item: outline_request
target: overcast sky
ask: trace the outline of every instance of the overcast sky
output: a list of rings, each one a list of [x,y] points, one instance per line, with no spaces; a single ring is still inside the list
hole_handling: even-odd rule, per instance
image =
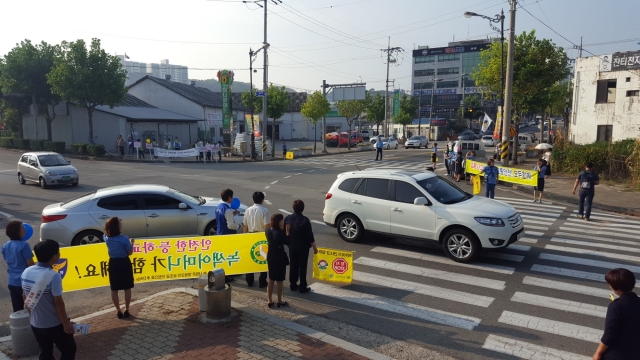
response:
[[[395,88],[410,89],[411,73],[411,50],[419,45],[444,46],[451,41],[495,36],[487,21],[479,18],[468,19],[462,16],[464,11],[474,11],[491,17],[505,9],[507,29],[509,4],[506,0],[286,0],[277,6],[270,1],[268,7],[268,41],[271,45],[269,76],[270,82],[287,85],[297,90],[319,90],[324,78],[329,83],[367,82],[367,88],[383,89],[386,69],[380,49],[387,47],[387,37],[391,35],[391,46],[401,46],[406,52],[390,70],[390,79],[396,79]],[[263,40],[263,8],[236,0],[112,0],[108,1],[82,0],[21,0],[2,2],[2,35],[0,39],[0,54],[4,55],[21,40],[27,38],[35,42],[59,43],[64,40],[100,38],[104,49],[112,54],[126,54],[134,61],[158,63],[162,59],[169,59],[171,63],[188,66],[190,79],[214,78],[218,69],[236,70],[236,80],[249,82],[249,47],[259,48]],[[520,0],[516,23],[516,33],[536,29],[539,37],[551,38],[557,45],[569,48],[573,45],[541,23],[535,17],[575,44],[584,36],[584,49],[598,55],[640,48],[639,0]],[[254,77],[254,83],[261,87],[262,69]],[[619,40],[634,40],[605,45],[594,44]],[[568,49],[570,58],[578,57],[577,50]],[[262,54],[253,65],[262,68]]]

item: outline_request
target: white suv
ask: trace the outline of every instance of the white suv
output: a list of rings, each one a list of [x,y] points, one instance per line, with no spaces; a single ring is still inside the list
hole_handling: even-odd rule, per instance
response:
[[[415,172],[391,169],[377,169],[339,174],[326,196],[323,219],[326,224],[337,228],[339,236],[347,242],[356,242],[362,239],[366,231],[401,237],[438,241],[451,259],[458,262],[471,262],[482,249],[503,248],[519,240],[524,234],[522,218],[512,206],[495,200],[468,194],[444,178],[429,172]]]

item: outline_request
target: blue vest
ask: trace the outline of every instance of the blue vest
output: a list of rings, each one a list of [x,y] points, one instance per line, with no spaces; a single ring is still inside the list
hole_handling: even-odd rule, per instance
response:
[[[215,211],[217,230],[217,235],[224,235],[233,233],[228,229],[227,222],[225,217],[225,213],[230,207],[228,203],[222,202],[217,206]]]

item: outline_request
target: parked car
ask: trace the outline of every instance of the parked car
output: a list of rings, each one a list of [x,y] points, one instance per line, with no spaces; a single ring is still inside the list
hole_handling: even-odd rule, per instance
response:
[[[473,131],[469,130],[467,130],[462,132],[458,135],[458,139],[463,140],[474,140],[476,139],[476,135]]]
[[[70,161],[60,154],[53,152],[31,152],[22,154],[18,162],[17,169],[18,180],[20,184],[24,184],[28,181],[38,183],[43,190],[52,185],[68,185],[77,186],[79,182],[79,175],[77,169],[71,165]]]
[[[496,142],[492,135],[484,135],[481,140],[482,143],[486,146],[495,146]]]
[[[390,137],[392,138],[384,138],[382,139],[383,143],[383,148],[387,150],[391,149],[392,148],[397,149],[399,144],[398,145],[398,141],[396,138]]]
[[[515,208],[505,203],[467,193],[443,177],[430,172],[409,172],[405,170],[374,170],[341,173],[326,195],[323,219],[327,225],[337,228],[338,235],[346,242],[360,242],[368,232],[432,242],[441,246],[448,257],[457,262],[471,262],[484,249],[504,248],[520,239],[525,234],[522,218]]]
[[[326,145],[330,147],[348,147],[349,143],[349,139],[346,131],[339,134],[335,133],[330,133],[326,135]],[[359,143],[363,142],[362,136],[353,130],[351,133],[351,147],[355,147]]]
[[[423,147],[427,148],[428,144],[428,140],[426,136],[416,136],[418,135],[410,137],[404,144],[405,149],[412,148],[418,148]]]
[[[122,218],[126,225],[126,235],[133,238],[202,235],[216,235],[215,207],[222,202],[219,198],[192,196],[166,186],[165,185],[127,185],[104,188],[65,202],[53,204],[45,207],[42,212],[42,223],[40,227],[40,239],[53,239],[63,246],[72,246],[102,242],[104,229],[107,219],[116,216]],[[234,219],[235,223],[241,224],[247,206],[241,205]]]
[[[527,126],[534,126],[536,125],[536,121],[535,120],[531,120],[527,122]]]

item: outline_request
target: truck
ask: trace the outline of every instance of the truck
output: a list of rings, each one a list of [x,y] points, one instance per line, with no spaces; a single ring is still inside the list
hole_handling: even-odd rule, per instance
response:
[[[327,147],[347,147],[349,142],[348,134],[345,132],[338,134],[337,132],[327,134],[325,139]],[[363,137],[355,131],[351,131],[351,146],[354,147],[359,143],[363,143]]]

